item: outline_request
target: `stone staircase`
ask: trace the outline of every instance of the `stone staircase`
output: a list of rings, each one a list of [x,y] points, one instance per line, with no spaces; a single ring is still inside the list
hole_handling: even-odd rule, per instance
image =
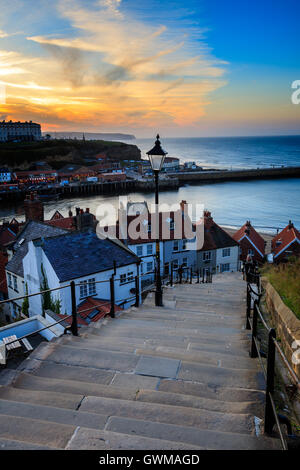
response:
[[[123,312],[115,319],[107,319],[80,330],[79,338],[68,335],[49,343],[42,343],[19,367],[17,371],[6,369],[0,375],[0,449],[95,449],[100,450],[123,449],[174,449],[279,449],[279,440],[257,434],[256,418],[263,419],[264,384],[258,361],[248,358],[249,343],[248,332],[244,330],[245,312],[245,285],[239,272],[214,276],[213,284],[178,285],[164,289],[164,308],[156,308],[151,293],[140,308],[132,308]]]

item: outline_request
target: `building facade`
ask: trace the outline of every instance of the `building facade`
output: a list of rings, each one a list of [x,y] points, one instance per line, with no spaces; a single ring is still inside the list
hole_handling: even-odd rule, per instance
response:
[[[38,141],[42,139],[41,127],[40,124],[35,123],[31,122],[33,121],[25,122],[2,121],[0,124],[0,142],[9,142]]]

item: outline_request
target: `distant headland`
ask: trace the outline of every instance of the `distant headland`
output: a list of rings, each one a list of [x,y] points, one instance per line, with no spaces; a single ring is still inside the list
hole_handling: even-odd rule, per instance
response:
[[[43,136],[50,134],[52,138],[61,139],[74,139],[76,138],[81,140],[84,134],[85,140],[135,140],[136,138],[133,134],[113,133],[101,133],[79,132],[70,132],[66,131],[64,132],[43,132]]]

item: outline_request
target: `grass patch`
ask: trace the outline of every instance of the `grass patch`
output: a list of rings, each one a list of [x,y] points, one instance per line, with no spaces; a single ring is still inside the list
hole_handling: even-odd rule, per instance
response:
[[[296,316],[300,319],[300,258],[290,258],[289,262],[276,265],[265,265],[261,271],[262,275],[266,277],[278,293],[286,305],[293,311]]]

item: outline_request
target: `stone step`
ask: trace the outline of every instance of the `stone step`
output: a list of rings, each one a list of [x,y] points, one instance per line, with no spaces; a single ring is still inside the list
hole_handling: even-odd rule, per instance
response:
[[[113,324],[111,323],[102,327],[99,329],[91,328],[90,333],[94,335],[103,336],[108,336],[108,335],[117,337],[136,338],[144,339],[151,338],[163,340],[167,336],[168,339],[178,339],[179,341],[188,338],[193,341],[202,341],[202,338],[218,342],[224,342],[229,341],[239,343],[247,340],[247,334],[249,333],[242,330],[237,330],[222,327],[218,328],[216,327],[206,328],[202,327],[197,330],[192,330],[181,328],[166,328],[162,330],[161,328],[143,328],[132,326],[133,327],[119,325],[117,319]]]
[[[190,408],[203,409],[211,411],[215,411],[235,413],[253,413],[254,408],[257,412],[257,406],[250,402],[230,403],[223,402],[215,399],[191,396],[165,392],[155,390],[159,383],[156,379],[155,384],[150,381],[154,378],[143,376],[137,376],[127,375],[128,379],[132,384],[136,377],[137,380],[134,388],[131,384],[131,389],[124,387],[124,380],[120,385],[120,381],[113,382],[110,386],[65,380],[51,379],[45,379],[27,374],[21,374],[13,386],[19,389],[46,391],[63,393],[87,396],[94,396],[112,398],[119,398],[125,400],[138,401],[179,406],[185,406]],[[153,386],[150,390],[146,388],[149,384]],[[86,423],[82,426],[89,427],[95,426],[87,426]],[[118,383],[122,388],[117,387]],[[73,414],[69,413],[72,419]],[[0,413],[1,411],[1,401],[0,403]]]
[[[159,423],[151,421],[119,417],[110,417],[106,426],[106,430],[117,432],[148,437],[154,437],[158,439],[166,439],[172,441],[199,446],[204,449],[213,450],[253,450],[280,449],[280,445],[278,440],[269,438],[262,436],[258,438],[254,436],[229,432],[214,431],[206,429],[201,429],[182,425]]]
[[[37,376],[61,379],[71,380],[79,382],[90,382],[90,383],[107,385],[111,383],[115,375],[114,372],[98,369],[91,367],[85,367],[74,365],[74,366],[56,363],[48,361],[43,361],[29,358],[23,362],[19,370],[33,374]]]
[[[168,334],[168,331],[158,333],[148,329],[144,331],[137,332],[134,330],[128,330],[124,331],[112,328],[108,330],[100,329],[101,330],[91,329],[89,339],[93,336],[98,336],[100,340],[109,340],[113,342],[130,342],[138,337],[148,344],[169,346],[184,349],[190,344],[203,346],[205,345],[216,346],[217,350],[221,348],[225,349],[227,345],[232,345],[235,349],[240,350],[243,355],[248,348],[250,336],[248,332],[241,332],[241,337],[224,337],[220,335],[205,335],[200,333],[196,336],[191,337],[187,336],[180,336],[177,334]]]
[[[258,390],[246,388],[239,388],[222,386],[217,386],[213,384],[210,385],[206,383],[199,383],[190,381],[176,380],[162,379],[159,383],[158,390],[161,391],[191,396],[208,398],[216,400],[220,400],[226,402],[254,402],[263,405],[265,401],[265,394],[263,390]]]
[[[58,344],[60,343],[43,343],[46,345],[38,348],[30,355],[34,359],[48,361],[66,365],[86,367],[100,369],[119,370],[117,371],[133,372],[139,360],[139,357],[133,354],[121,352],[103,350],[99,351],[96,349],[90,350],[81,348],[75,343],[74,347]]]
[[[62,408],[72,410],[77,410],[80,406],[84,395],[69,394],[60,392],[39,390],[24,389],[11,387],[0,387],[0,400],[5,400],[9,401],[29,403],[41,405],[50,406],[57,408]]]
[[[120,433],[116,432],[78,428],[74,434],[74,435],[66,447],[66,450],[146,450],[201,450],[201,447],[194,445],[177,442],[172,442],[171,440],[159,439],[135,435],[129,435],[125,433]],[[98,457],[99,462],[101,457]]]
[[[103,397],[86,396],[82,401],[80,409],[91,413],[103,413],[103,409],[108,416],[114,416],[153,421],[163,423],[175,424],[180,423],[184,426],[190,426],[196,428],[218,430],[225,432],[229,430],[239,433],[246,434],[252,434],[254,427],[254,419],[253,415],[247,413],[243,414],[225,413],[179,406],[137,401],[134,402]]]
[[[224,353],[196,351],[189,351],[189,350],[182,352],[175,348],[168,348],[163,346],[159,346],[154,348],[146,347],[136,349],[135,354],[145,356],[145,355],[161,357],[172,358],[187,362],[192,362],[204,364],[233,369],[240,369],[259,370],[259,365],[249,357],[232,357],[224,356]]]
[[[241,330],[244,322],[241,320],[233,321],[229,321],[224,318],[224,316],[217,316],[210,315],[209,317],[197,318],[191,318],[187,319],[183,313],[181,317],[173,318],[164,318],[162,314],[156,317],[152,316],[136,315],[129,313],[118,318],[118,324],[131,326],[132,324],[147,328],[151,327],[168,328],[183,328],[185,329],[214,328],[220,324],[220,323],[227,327],[235,328],[239,331]]]
[[[60,449],[64,449],[73,435],[76,428],[75,426],[66,425],[35,419],[25,418],[7,415],[0,415],[0,439],[4,439],[14,441],[21,441],[25,443],[56,448]]]
[[[0,438],[0,450],[43,450],[41,451],[48,450],[58,450],[55,448],[51,448],[48,446],[44,445],[40,445],[14,440],[2,438]]]
[[[83,397],[84,396],[96,396],[128,400],[135,400],[138,389],[134,390],[124,389],[126,390],[121,389],[116,386],[110,386],[99,384],[81,382],[77,382],[74,380],[68,380],[38,377],[30,374],[23,373],[22,372],[12,386],[17,389],[22,389],[40,391],[58,392],[62,394],[74,395]]]
[[[215,367],[210,365],[185,362],[181,362],[181,366],[177,376],[178,380],[183,380],[187,381],[205,383],[209,385],[237,388],[247,388],[257,390],[263,390],[265,387],[265,383],[263,374],[260,370],[256,371],[243,369],[232,369],[221,367]]]
[[[197,313],[199,312],[190,313],[187,311],[174,311],[169,309],[167,310],[162,309],[158,312],[153,312],[148,309],[140,312],[134,311],[125,313],[118,318],[129,320],[138,319],[150,322],[159,320],[167,326],[170,321],[170,324],[186,326],[199,326],[209,324],[212,326],[221,322],[225,325],[231,326],[239,328],[245,323],[244,318],[232,317],[232,315],[228,315],[213,313]]]
[[[35,403],[30,403],[4,400],[0,399],[0,415],[16,416],[25,418],[36,419],[49,422],[69,425],[74,426],[78,426],[95,429],[104,429],[107,419],[107,415],[96,414],[55,407],[42,405]]]

